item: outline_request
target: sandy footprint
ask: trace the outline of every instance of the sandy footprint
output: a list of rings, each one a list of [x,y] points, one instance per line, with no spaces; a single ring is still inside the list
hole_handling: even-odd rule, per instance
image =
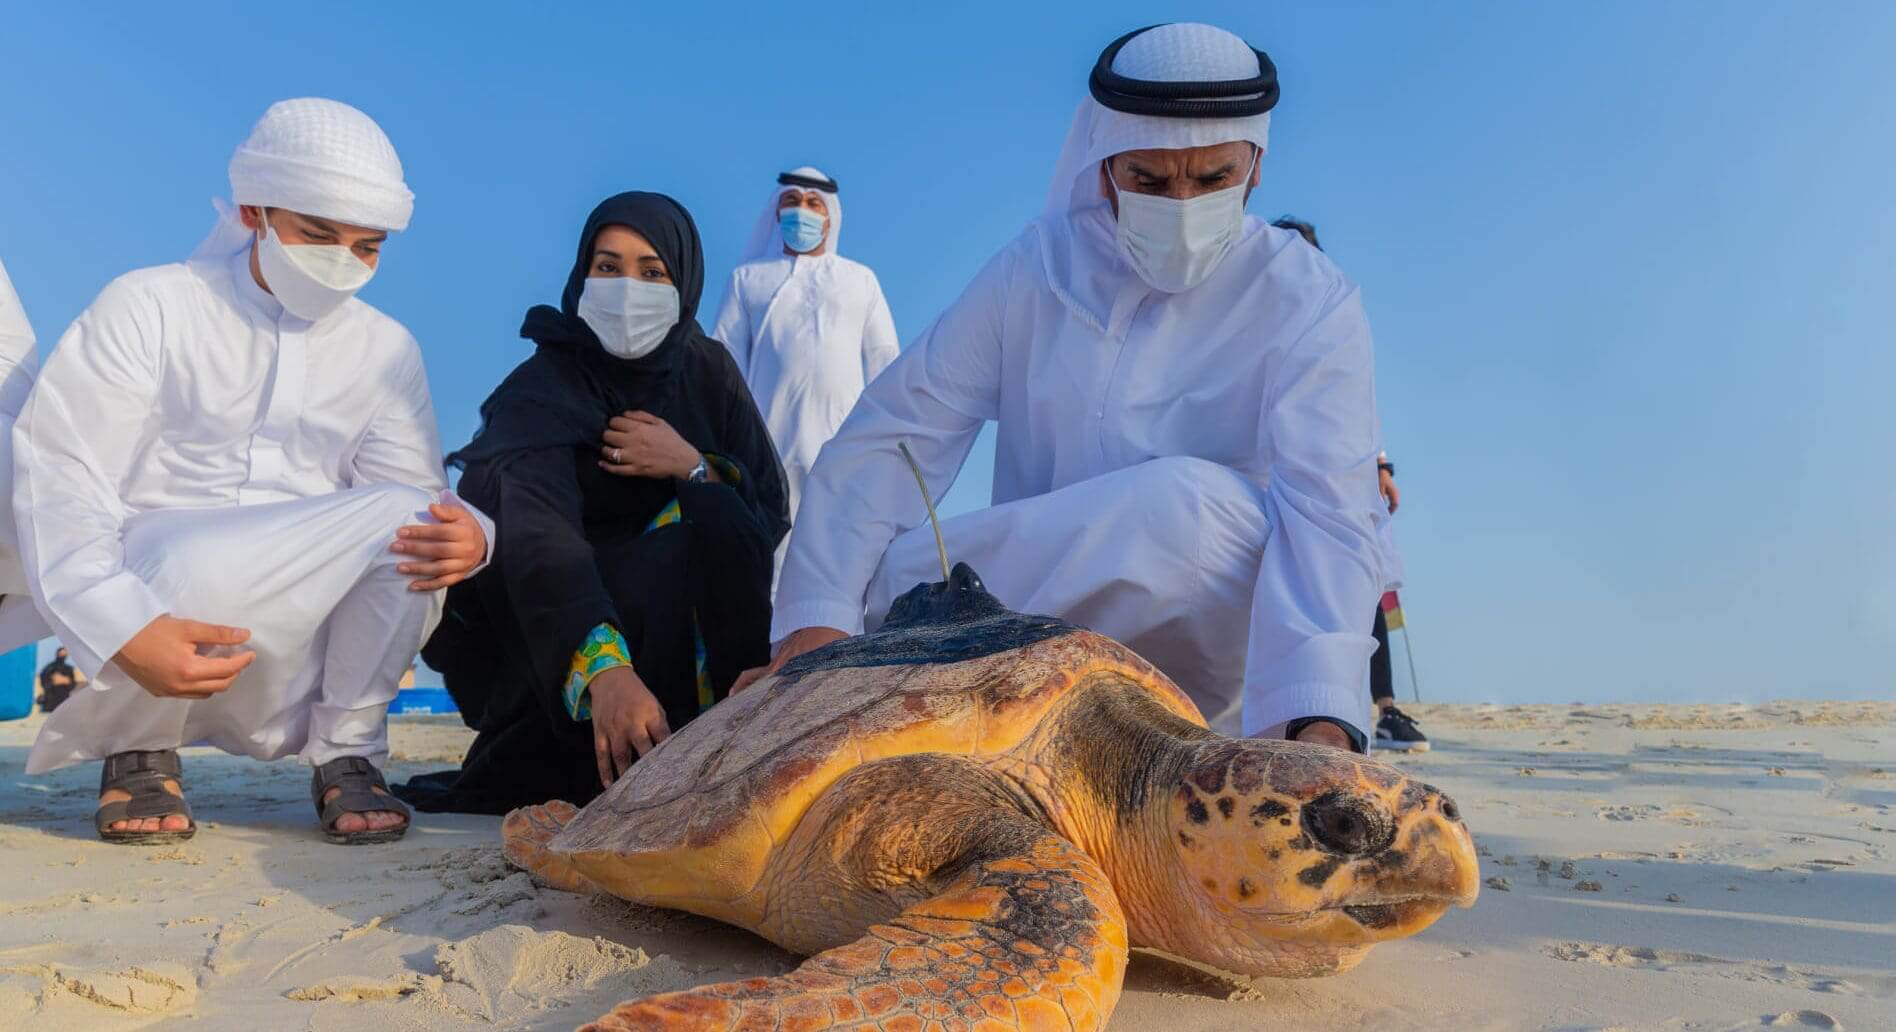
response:
[[[1585,962],[1615,967],[1646,967],[1661,968],[1681,965],[1730,963],[1711,956],[1687,952],[1657,950],[1646,947],[1568,941],[1543,947],[1543,952],[1556,959],[1572,962]]]
[[[1837,976],[1778,965],[1733,960],[1693,952],[1660,950],[1648,947],[1568,941],[1542,946],[1542,953],[1559,960],[1592,963],[1613,967],[1689,972],[1756,983],[1774,984],[1810,992],[1855,995],[1863,991],[1856,984]]]
[[[42,1027],[95,1027],[98,1018],[74,1020],[84,1013],[115,1012],[120,1015],[157,1016],[189,1008],[198,999],[198,979],[180,964],[159,963],[116,970],[97,970],[58,964],[39,964],[0,968],[0,975],[12,975],[39,980],[41,986],[30,1013]]]
[[[349,1003],[376,1002],[394,1000],[432,986],[438,986],[440,981],[410,974],[380,981],[366,981],[347,979],[332,980],[290,990],[286,995],[287,999],[302,1002],[322,1002],[331,1001]]]
[[[1665,808],[1652,804],[1621,804],[1599,807],[1596,811],[1596,817],[1601,820],[1610,821],[1633,821],[1653,819],[1666,814]]]
[[[1840,1021],[1828,1014],[1821,1011],[1805,1009],[1763,1017],[1761,1027],[1775,1029],[1839,1029],[1843,1027]]]

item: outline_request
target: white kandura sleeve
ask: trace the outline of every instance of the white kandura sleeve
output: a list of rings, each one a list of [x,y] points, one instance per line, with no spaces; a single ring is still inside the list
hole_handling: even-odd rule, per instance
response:
[[[1255,592],[1242,707],[1242,730],[1249,736],[1290,720],[1313,716],[1337,718],[1369,733],[1365,671],[1376,644],[1370,630],[1382,583],[1376,455],[1378,450],[1370,331],[1357,288],[1341,282],[1340,294],[1299,340],[1273,362],[1259,434],[1270,477],[1264,505],[1270,528]]]
[[[4,264],[0,264],[0,418],[14,418],[19,414],[29,393],[39,365],[35,334],[12,287]]]
[[[166,611],[148,585],[126,567],[120,531],[128,513],[118,494],[129,464],[141,453],[149,422],[156,420],[162,361],[152,330],[163,318],[154,299],[120,280],[109,285],[61,337],[14,427],[15,484],[12,501],[20,534],[21,557],[32,594],[57,635],[70,648],[77,666],[93,678],[144,627]]]
[[[872,383],[900,354],[900,342],[891,312],[877,278],[871,271],[868,275],[868,287],[871,296],[862,335],[863,351],[862,356],[864,384]]]
[[[771,636],[777,642],[800,628],[824,626],[855,634],[863,630],[865,593],[887,547],[900,534],[926,520],[926,510],[897,444],[907,442],[935,498],[943,497],[957,477],[984,422],[998,415],[1004,307],[1018,248],[1010,248],[990,261],[955,302],[869,385],[833,438],[823,446],[805,483],[777,594]]]
[[[485,568],[494,556],[497,541],[495,524],[489,516],[448,489],[438,427],[419,346],[404,333],[405,354],[393,374],[393,380],[351,462],[352,486],[387,483],[408,485],[434,494],[444,502],[468,510],[481,526],[488,551],[469,576]]]
[[[711,332],[713,338],[722,342],[731,353],[740,373],[748,384],[751,335],[748,315],[743,306],[738,272],[734,269]]]

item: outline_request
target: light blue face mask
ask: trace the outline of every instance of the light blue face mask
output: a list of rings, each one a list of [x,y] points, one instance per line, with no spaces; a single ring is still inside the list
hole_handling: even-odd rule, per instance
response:
[[[824,241],[826,218],[806,208],[794,207],[783,209],[780,213],[780,231],[787,247],[800,254],[807,254],[820,246]]]

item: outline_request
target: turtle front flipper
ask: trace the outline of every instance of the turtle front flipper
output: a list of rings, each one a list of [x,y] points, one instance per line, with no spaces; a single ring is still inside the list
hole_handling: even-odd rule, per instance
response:
[[[568,860],[547,850],[547,844],[577,814],[577,808],[567,802],[557,800],[541,805],[528,806],[510,811],[502,821],[503,852],[507,860],[550,887],[576,893],[589,893],[595,891],[594,885],[578,872]]]
[[[1104,1027],[1119,997],[1129,949],[1124,916],[1103,871],[1089,856],[1027,816],[995,809],[980,815],[981,824],[961,831],[975,846],[938,870],[944,889],[870,929],[855,942],[819,953],[785,976],[711,985],[623,1004],[581,1032],[690,1032],[741,1028],[831,1030],[923,1028],[983,1032],[1053,1029],[1092,1032]]]

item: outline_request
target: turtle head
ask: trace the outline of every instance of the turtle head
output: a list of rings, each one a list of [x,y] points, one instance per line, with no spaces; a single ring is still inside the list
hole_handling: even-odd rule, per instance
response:
[[[1159,905],[1163,948],[1228,970],[1281,977],[1325,974],[1349,968],[1375,943],[1414,934],[1437,920],[1452,905],[1472,906],[1478,891],[1478,862],[1470,835],[1452,799],[1385,764],[1337,749],[1288,741],[1211,739],[1195,746],[1170,797],[1159,808],[1168,840],[1160,854],[1174,859],[1173,898]]]

